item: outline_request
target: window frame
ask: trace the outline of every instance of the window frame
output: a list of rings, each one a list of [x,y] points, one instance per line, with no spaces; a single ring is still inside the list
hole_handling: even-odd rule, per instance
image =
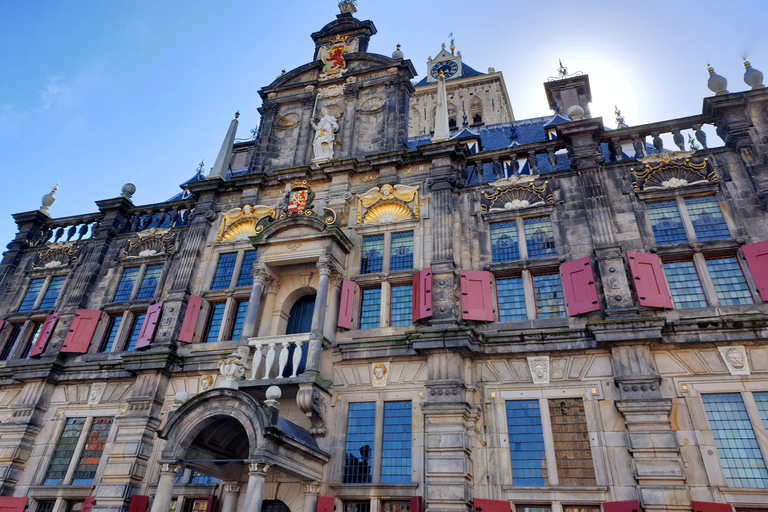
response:
[[[241,290],[250,289],[252,286],[238,286],[239,282],[242,277],[242,273],[249,270],[244,268],[244,264],[248,253],[252,252],[256,252],[256,258],[253,262],[258,261],[258,250],[249,245],[238,248],[230,246],[221,247],[210,255],[215,258],[216,264],[207,266],[210,267],[204,280],[206,293],[223,293],[234,290]],[[228,254],[236,254],[235,263],[229,285],[225,288],[220,288],[214,289],[212,288],[221,257]]]
[[[495,322],[507,323],[537,321],[568,321],[569,317],[567,299],[559,268],[559,266],[553,269],[550,265],[543,265],[539,267],[532,267],[524,269],[518,272],[500,272],[497,274],[491,274],[492,284],[491,288],[496,307],[495,318]],[[555,317],[540,317],[538,310],[538,305],[536,299],[534,278],[542,275],[556,275],[560,283],[560,291],[562,298],[562,315]],[[502,320],[502,305],[499,301],[498,284],[498,280],[511,279],[516,278],[521,279],[523,290],[523,296],[526,309],[526,318],[514,320]]]
[[[151,261],[145,261],[138,265],[126,265],[120,267],[119,277],[116,277],[109,296],[112,298],[108,304],[131,304],[135,302],[146,303],[154,303],[158,299],[164,285],[168,270],[165,259],[161,260],[154,259]],[[138,299],[146,274],[148,267],[162,266],[152,297],[148,299]],[[117,302],[115,300],[121,282],[126,271],[137,267],[139,270],[131,290],[128,300]]]
[[[644,220],[647,227],[645,236],[654,241],[653,245],[657,247],[673,247],[688,244],[711,244],[727,242],[739,236],[739,231],[733,221],[727,202],[720,197],[719,190],[715,189],[709,192],[685,191],[675,190],[673,195],[665,194],[642,195],[640,199],[644,206]],[[713,197],[718,205],[729,233],[730,237],[711,241],[699,241],[686,204],[686,200],[706,198]],[[674,244],[661,244],[657,242],[653,229],[647,206],[653,204],[667,203],[674,202],[681,218],[686,235],[688,241]]]
[[[14,310],[14,314],[31,315],[40,312],[42,303],[49,290],[52,280],[58,277],[63,277],[64,280],[52,307],[41,310],[44,311],[53,311],[59,305],[61,298],[64,294],[68,283],[69,274],[53,273],[45,275],[31,275],[34,273],[30,271],[29,281],[22,294],[19,298]],[[38,292],[31,309],[23,311],[20,310],[28,292],[33,282],[43,280],[41,288]]]

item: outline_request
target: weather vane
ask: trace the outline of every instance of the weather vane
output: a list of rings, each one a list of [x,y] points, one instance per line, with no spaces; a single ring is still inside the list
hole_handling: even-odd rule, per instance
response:
[[[622,125],[626,125],[624,116],[623,115],[616,105],[615,106],[615,116],[616,122],[618,127],[622,127]]]
[[[556,81],[583,75],[582,71],[578,71],[570,75],[568,73],[568,68],[563,65],[561,59],[558,59],[559,63],[559,67],[557,70],[559,76],[553,77],[549,77],[547,81]]]

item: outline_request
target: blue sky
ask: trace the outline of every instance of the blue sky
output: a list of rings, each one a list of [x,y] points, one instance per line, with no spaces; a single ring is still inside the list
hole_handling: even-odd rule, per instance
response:
[[[0,0],[0,171],[4,180],[0,193],[0,248],[12,240],[16,230],[10,214],[38,209],[41,197],[58,181],[60,188],[50,214],[57,217],[97,211],[94,201],[118,196],[124,182],[136,184],[135,205],[160,202],[179,192],[178,185],[192,175],[202,158],[210,169],[235,111],[241,111],[239,137],[244,139],[259,120],[257,91],[280,74],[310,61],[314,49],[310,34],[334,19],[338,11],[335,0],[233,1],[115,1],[93,0],[46,1]],[[427,56],[434,56],[452,31],[465,62],[483,72],[490,66],[504,73],[516,119],[549,115],[542,83],[555,74],[559,57],[570,70],[589,73],[593,97],[592,113],[614,127],[613,104],[620,106],[630,126],[700,113],[703,97],[708,96],[706,62],[729,80],[730,91],[744,91],[742,57],[768,74],[768,1],[569,1],[527,2],[504,0],[463,1],[361,0],[356,18],[373,20],[379,32],[372,38],[369,51],[390,55],[398,42],[421,76],[425,74]]]

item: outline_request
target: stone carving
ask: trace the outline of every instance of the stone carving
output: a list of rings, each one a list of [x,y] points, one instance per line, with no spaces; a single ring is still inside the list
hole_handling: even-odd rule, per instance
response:
[[[637,160],[645,165],[642,170],[631,169],[635,179],[631,186],[635,192],[663,188],[674,188],[701,183],[718,183],[716,172],[712,170],[708,172],[708,158],[704,158],[702,162],[692,162],[691,158],[695,151],[683,152],[684,151],[674,152],[663,151],[660,155],[651,155]]]
[[[527,359],[533,383],[538,384],[548,384],[550,380],[549,356],[538,356],[534,357],[527,357]]]
[[[213,388],[214,384],[214,377],[211,375],[205,375],[201,377],[199,391],[203,392],[207,391]]]
[[[312,436],[325,436],[327,433],[326,421],[325,417],[326,413],[326,404],[329,397],[325,391],[311,383],[299,384],[299,390],[296,397],[297,404],[299,408],[310,420],[312,425],[309,431]]]
[[[64,243],[57,247],[52,247],[44,252],[38,252],[38,262],[32,264],[32,268],[43,268],[48,269],[71,265],[78,261],[78,256],[79,248],[70,243]]]
[[[350,36],[338,36],[331,39],[330,44],[320,47],[317,55],[322,64],[322,68],[319,78],[320,81],[342,76],[347,70],[347,65],[344,54],[358,52],[359,42],[357,38],[351,39]]]
[[[541,186],[536,186],[535,182],[528,182],[526,186],[521,183],[504,188],[497,187],[493,193],[482,192],[481,205],[481,212],[486,213],[495,211],[514,210],[534,206],[554,203],[554,197],[549,188],[549,182],[545,181]]]
[[[89,394],[87,403],[90,405],[95,405],[99,403],[104,392],[106,388],[106,383],[102,382],[96,382],[91,385],[90,393]]]
[[[252,206],[246,205],[241,208],[234,208],[222,214],[222,219],[217,238],[217,242],[228,241],[239,241],[243,239],[257,234],[256,227],[259,220],[265,217],[275,218],[275,209],[262,205],[256,205]]]
[[[366,224],[389,223],[412,218],[418,219],[420,214],[418,187],[397,184],[393,186],[387,184],[380,187],[374,187],[359,196],[357,214],[357,225]],[[413,212],[406,205],[413,202]],[[363,218],[364,208],[369,209]]]
[[[313,151],[314,157],[311,162],[320,163],[330,161],[333,157],[333,148],[335,137],[335,133],[339,128],[336,118],[331,114],[327,107],[322,107],[321,112],[322,116],[317,123],[314,120],[310,122],[315,132],[315,136],[313,142]]]
[[[389,372],[389,362],[382,363],[372,363],[372,385],[375,387],[383,387],[387,385]]]
[[[318,90],[318,97],[322,98],[326,98],[339,96],[343,94],[344,90],[344,84],[337,84],[335,85],[331,85]]]
[[[250,367],[247,363],[248,356],[250,351],[248,346],[239,346],[236,351],[232,353],[225,359],[218,362],[220,372],[223,378],[216,383],[216,388],[221,388],[238,389],[240,380],[244,378],[246,371]]]
[[[144,235],[138,234],[136,240],[129,243],[127,250],[122,250],[121,259],[144,257],[152,256],[160,254],[169,254],[173,252],[175,247],[172,243],[176,237],[176,233],[170,233],[168,228],[162,229],[150,229]]]
[[[731,375],[748,375],[751,373],[747,356],[746,351],[744,346],[728,346],[724,347],[718,347],[718,350],[726,365]]]

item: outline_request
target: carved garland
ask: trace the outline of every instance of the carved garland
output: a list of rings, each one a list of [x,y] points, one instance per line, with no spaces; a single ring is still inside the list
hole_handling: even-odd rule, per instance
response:
[[[484,214],[493,211],[515,210],[545,204],[554,204],[554,196],[548,188],[548,181],[545,181],[541,186],[537,186],[533,182],[526,184],[518,184],[503,188],[498,188],[491,194],[482,191],[481,209]]]
[[[38,252],[38,261],[32,264],[32,268],[56,268],[64,266],[68,266],[74,264],[78,259],[77,255],[79,252],[80,247],[72,244],[64,244],[57,247],[52,247],[44,252]]]
[[[418,219],[420,214],[418,187],[397,184],[393,185],[384,185],[380,188],[376,186],[363,194],[359,195],[357,214],[357,226],[364,224],[384,224],[413,218]],[[413,211],[408,207],[408,203],[413,203]],[[363,217],[364,209],[368,210]]]
[[[675,188],[705,182],[718,183],[717,174],[713,171],[708,172],[708,158],[704,158],[702,162],[692,162],[689,158],[696,152],[664,152],[659,155],[652,155],[638,160],[646,166],[641,170],[630,168],[636,180],[631,185],[635,192],[652,189],[660,189]]]
[[[241,208],[235,208],[223,214],[221,225],[217,237],[217,242],[227,241],[228,242],[244,240],[251,236],[257,234],[256,227],[257,223],[264,217],[275,218],[275,209],[262,205],[256,205],[252,206],[246,205]]]
[[[152,256],[160,254],[169,254],[173,252],[175,248],[172,243],[176,236],[176,233],[168,233],[169,229],[162,229],[160,230],[150,230],[148,234],[144,235],[138,235],[136,241],[129,242],[128,248],[122,252],[121,259],[131,258]]]

